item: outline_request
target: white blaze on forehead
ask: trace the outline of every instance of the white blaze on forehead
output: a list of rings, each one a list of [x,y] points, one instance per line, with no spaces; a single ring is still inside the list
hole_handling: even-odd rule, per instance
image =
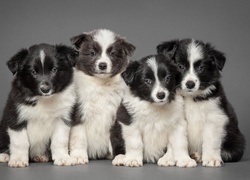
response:
[[[45,55],[46,57],[44,50],[41,50],[40,53],[40,59],[42,66],[43,67],[44,67]]]
[[[105,29],[99,29],[101,30],[97,30],[93,37],[94,41],[98,42],[100,46],[101,46],[103,51],[107,49],[111,44],[115,42],[115,37],[116,37],[115,33],[109,30]]]
[[[187,50],[188,57],[187,57],[189,62],[191,63],[189,64],[193,64],[196,61],[202,58],[203,57],[203,53],[201,45],[200,47],[199,44],[195,43],[195,42],[193,39],[192,42],[188,45]]]

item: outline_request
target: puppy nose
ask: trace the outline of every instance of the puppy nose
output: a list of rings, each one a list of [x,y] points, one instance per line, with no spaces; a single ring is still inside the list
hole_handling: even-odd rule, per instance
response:
[[[159,92],[156,94],[157,98],[161,100],[165,98],[165,93],[163,92]]]
[[[195,83],[192,81],[187,81],[186,83],[186,87],[189,89],[193,89],[195,87]]]
[[[100,70],[104,70],[107,69],[107,63],[101,63],[98,65]]]
[[[40,85],[40,89],[42,93],[46,94],[50,92],[51,88],[52,87],[48,84],[50,83],[44,83]]]

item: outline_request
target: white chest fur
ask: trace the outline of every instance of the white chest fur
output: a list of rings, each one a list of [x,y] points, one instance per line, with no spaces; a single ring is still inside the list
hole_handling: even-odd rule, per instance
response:
[[[124,102],[129,113],[132,114],[132,122],[129,126],[131,127],[127,128],[124,124],[123,127],[124,131],[139,129],[141,136],[143,144],[143,152],[144,150],[143,157],[144,161],[149,162],[155,162],[161,157],[165,154],[165,151],[169,142],[169,136],[175,128],[176,123],[179,123],[179,121],[183,121],[183,100],[181,96],[176,96],[176,99],[169,104],[162,105],[158,105],[152,104],[148,102],[139,100],[140,99],[129,95],[124,98]],[[126,132],[123,136],[127,136],[125,134],[130,132]]]
[[[124,91],[125,84],[120,75],[114,77],[107,80],[89,76],[80,71],[76,73],[75,79],[77,84],[77,91],[81,105],[82,116],[82,120],[84,123],[84,129],[85,129],[88,146],[88,156],[93,159],[107,156],[109,152],[110,142],[110,129],[114,122],[116,115],[117,110],[121,102]]]
[[[201,154],[202,148],[202,144],[206,141],[212,141],[212,139],[217,139],[218,137],[221,141],[224,136],[225,132],[224,128],[226,123],[227,123],[228,119],[227,117],[219,106],[220,100],[219,98],[211,99],[210,99],[206,101],[195,102],[192,98],[186,96],[185,101],[185,110],[186,118],[188,122],[188,131],[189,147],[190,153],[192,153],[197,152]]]
[[[75,97],[74,86],[72,83],[67,89],[60,93],[54,95],[50,97],[37,97],[33,99],[37,99],[37,104],[34,106],[30,106],[22,105],[18,107],[19,115],[19,121],[27,120],[28,124],[27,125],[27,132],[30,145],[30,156],[36,155],[43,154],[45,149],[48,144],[54,130],[56,122],[63,120],[62,119],[70,121],[70,115],[71,109],[75,102]]]

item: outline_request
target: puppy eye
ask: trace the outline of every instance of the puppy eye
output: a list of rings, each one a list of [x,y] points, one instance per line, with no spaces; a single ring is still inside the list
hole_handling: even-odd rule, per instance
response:
[[[185,68],[183,65],[179,64],[178,63],[178,67],[180,70],[184,70]]]
[[[164,81],[168,83],[170,80],[170,76],[168,74],[164,79]]]
[[[31,74],[34,76],[38,75],[36,74],[38,73],[34,70],[31,70]]]
[[[145,84],[150,85],[152,84],[152,80],[148,79],[145,79],[144,82]]]
[[[50,71],[55,74],[58,70],[57,68],[54,68]]]
[[[96,54],[96,52],[94,51],[90,51],[90,55],[93,56],[97,55]]]
[[[112,50],[110,53],[110,56],[114,56],[115,54],[114,50],[113,52]]]
[[[202,72],[204,70],[204,66],[202,65],[200,65],[197,70],[200,72]]]

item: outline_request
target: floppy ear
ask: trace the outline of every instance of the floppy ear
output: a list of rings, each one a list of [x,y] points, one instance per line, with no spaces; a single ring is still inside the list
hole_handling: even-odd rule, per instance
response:
[[[139,68],[140,64],[138,61],[131,61],[126,69],[122,74],[122,76],[126,84],[128,85],[132,84],[132,83],[134,80]]]
[[[134,45],[128,42],[124,39],[119,40],[121,41],[121,44],[127,56],[132,56],[136,48]]]
[[[17,70],[18,71],[20,64],[21,61],[26,58],[28,54],[28,50],[27,49],[23,49],[21,50],[10,59],[7,63],[7,65],[10,70],[13,74],[13,75],[16,74]]]
[[[176,50],[178,49],[179,45],[179,40],[173,40],[171,41],[167,41],[160,44],[156,47],[157,51],[158,54],[162,54],[171,59],[175,56]]]
[[[221,52],[213,49],[212,52],[212,56],[216,66],[221,72],[223,68],[226,60],[224,53]]]
[[[71,43],[75,46],[76,49],[79,49],[81,45],[84,41],[90,40],[91,37],[89,33],[82,33],[82,34],[75,36],[70,39]]]
[[[76,61],[79,54],[78,51],[77,51],[74,49],[68,46],[62,45],[56,45],[56,49],[58,53],[66,55],[70,62],[71,62],[72,66],[75,66]]]

